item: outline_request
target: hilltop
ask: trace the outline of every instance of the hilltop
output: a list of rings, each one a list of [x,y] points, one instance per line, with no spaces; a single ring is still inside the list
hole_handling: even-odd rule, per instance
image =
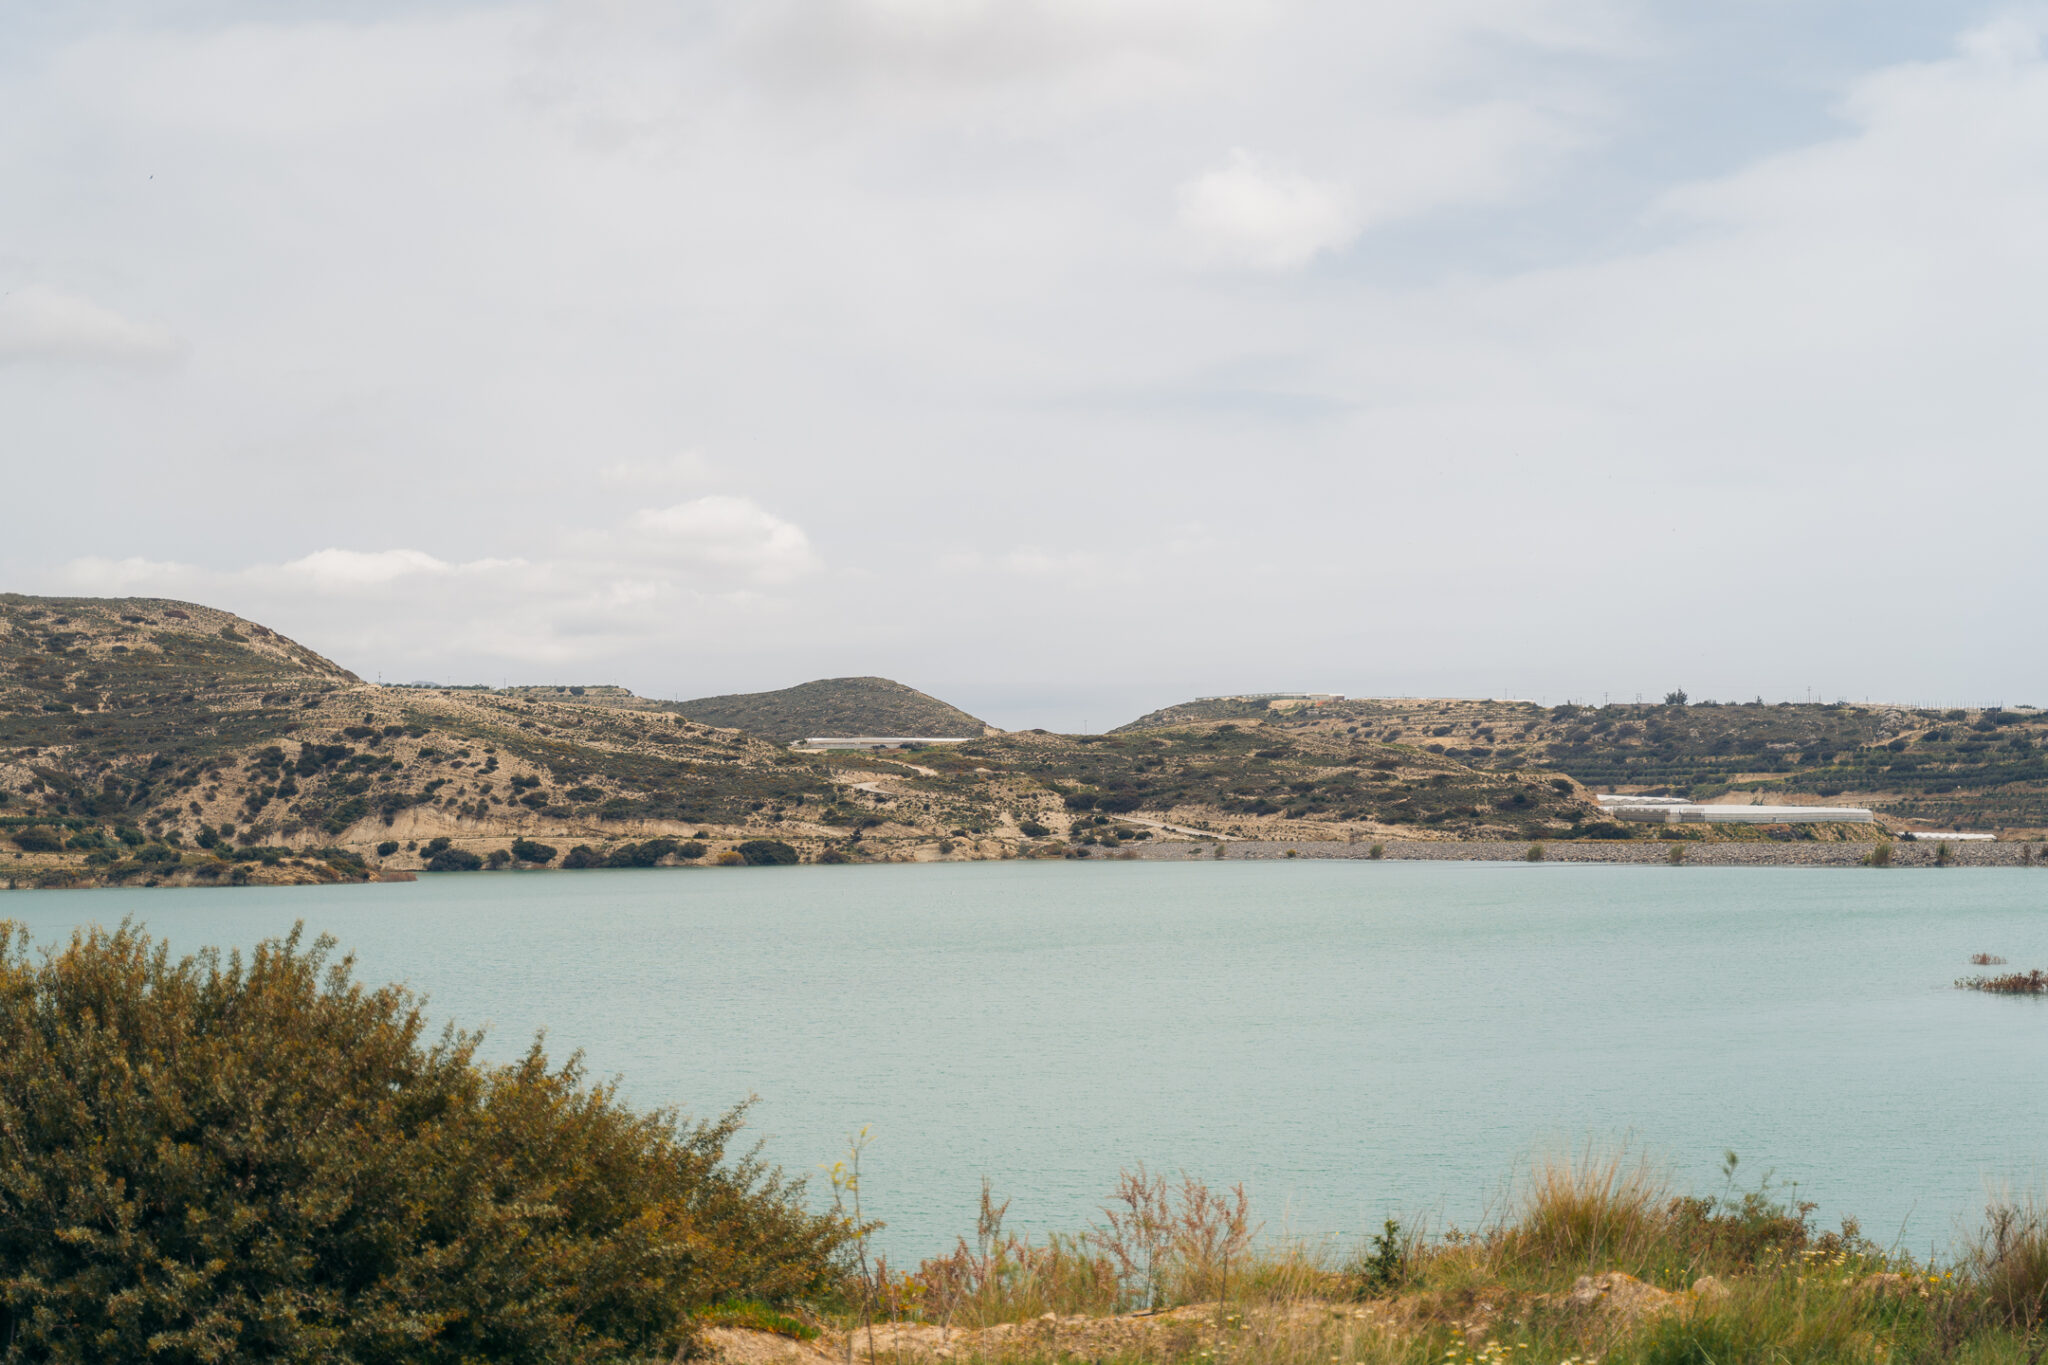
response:
[[[1120,735],[986,734],[971,743],[886,755],[794,753],[779,741],[793,731],[754,716],[772,735],[704,722],[685,708],[598,686],[505,689],[377,685],[262,625],[217,609],[158,599],[37,598],[0,594],[0,875],[10,885],[338,880],[476,867],[1099,856],[1143,840],[1258,838],[1345,841],[1392,834],[1427,838],[1564,839],[1630,832],[1602,822],[1582,785],[1531,766],[1505,771],[1378,735],[1293,728],[1284,717],[1192,722]],[[809,713],[803,729],[913,730],[917,716],[980,726],[963,712],[883,679],[814,684],[760,697],[876,698],[904,709]]]
[[[1119,729],[1128,734],[1230,719],[1258,719],[1291,733],[1375,737],[1385,742],[1414,745],[1480,770],[1509,771],[1532,766],[1554,769],[1593,789],[1791,803],[1837,801],[1869,807],[1898,822],[2026,833],[2048,829],[2048,715],[2036,709],[1919,709],[1886,704],[1718,702],[1539,706],[1532,702],[1453,699],[1355,699],[1311,705],[1220,699],[1163,707]]]
[[[705,724],[743,730],[784,744],[810,736],[878,735],[935,738],[978,736],[992,729],[983,721],[936,698],[891,680],[875,676],[816,680],[776,691],[708,697],[667,704],[670,709]]]

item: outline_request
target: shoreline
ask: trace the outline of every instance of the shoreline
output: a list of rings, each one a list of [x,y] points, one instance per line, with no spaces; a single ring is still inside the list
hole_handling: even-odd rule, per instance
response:
[[[1202,840],[1156,840],[1132,843],[1087,861],[1201,862],[1308,859],[1349,861],[1555,863],[1674,867],[1787,867],[1861,869],[1872,845],[1842,842],[1670,841],[1666,840],[1545,842],[1541,860],[1528,859],[1531,843],[1520,841],[1388,840],[1372,841],[1258,840],[1241,838],[1225,844]],[[323,866],[302,861],[243,880],[202,880],[191,877],[116,880],[86,876],[40,884],[0,865],[0,891],[83,890],[123,887],[168,890],[207,887],[412,883],[424,875],[408,869]],[[1939,863],[1940,843],[1893,842],[1890,865],[1867,870],[2016,867],[2048,867],[2048,846],[2011,841],[1950,844],[1948,863]],[[1073,858],[1034,859],[941,857],[848,862],[847,866],[966,864],[1017,861],[1081,861]],[[577,872],[584,869],[549,867],[500,868],[524,874]],[[700,863],[649,870],[718,870]],[[1682,863],[1671,864],[1668,854],[1674,846],[1686,850]],[[483,869],[433,875],[488,875]]]
[[[1669,866],[1670,849],[1684,848],[1683,866],[1773,866],[1863,868],[1873,844],[1823,841],[1543,841],[1543,862]],[[1240,840],[1227,844],[1221,860],[1306,858],[1374,861],[1371,850],[1380,846],[1382,861],[1528,862],[1529,841],[1386,840],[1360,842]],[[2036,856],[2036,845],[2015,841],[1950,843],[1948,867],[2048,866]],[[1154,861],[1217,861],[1214,844],[1147,842],[1116,855]],[[1891,868],[1937,867],[1939,842],[1898,841],[1891,843]]]

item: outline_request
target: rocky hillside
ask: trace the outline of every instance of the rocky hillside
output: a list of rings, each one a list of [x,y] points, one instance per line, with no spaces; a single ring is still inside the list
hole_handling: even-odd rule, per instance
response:
[[[676,712],[706,724],[743,730],[784,744],[809,736],[860,735],[940,737],[979,736],[990,728],[983,721],[940,700],[899,683],[878,676],[818,680],[775,691],[701,698],[669,704]]]
[[[1533,766],[1555,769],[1596,790],[1669,793],[1706,799],[1746,796],[1765,801],[1840,801],[1872,807],[1900,826],[1958,827],[2036,836],[2048,829],[2048,715],[2035,708],[1930,710],[1879,704],[1678,703],[1540,707],[1532,703],[1452,699],[1361,699],[1310,706],[1224,701],[1187,703],[1153,712],[1119,731],[1130,734],[1225,719],[1258,719],[1292,733],[1360,737],[1416,747],[1481,770],[1510,771]]]
[[[1392,833],[1431,838],[1566,838],[1627,832],[1602,823],[1579,785],[1552,773],[1493,770],[1423,746],[1327,728],[1304,730],[1283,718],[1200,722],[1114,736],[990,734],[970,744],[879,755],[794,753],[775,739],[660,709],[618,689],[376,686],[259,624],[194,604],[145,599],[55,599],[0,595],[0,886],[326,881],[493,867],[627,867],[703,863],[1100,856],[1139,840],[1188,838],[1357,839]],[[853,729],[916,729],[869,711]],[[838,694],[891,695],[892,684]]]

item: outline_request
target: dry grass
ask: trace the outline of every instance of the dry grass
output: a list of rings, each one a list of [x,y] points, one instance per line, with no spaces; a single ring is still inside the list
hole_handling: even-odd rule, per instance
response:
[[[1995,1200],[1987,1212],[1986,1224],[1969,1253],[1968,1262],[1983,1290],[1991,1310],[2011,1325],[2033,1335],[2048,1326],[2048,1211],[2037,1196],[2008,1196]]]
[[[1537,1264],[1545,1270],[1584,1273],[1606,1265],[1631,1266],[1640,1264],[1649,1248],[1668,1228],[1669,1181],[1654,1170],[1645,1156],[1630,1156],[1625,1150],[1602,1154],[1589,1147],[1574,1158],[1554,1157],[1538,1162],[1531,1172],[1516,1223],[1500,1238],[1501,1250],[1514,1261]]]
[[[1007,1206],[985,1193],[975,1240],[892,1279],[879,1297],[894,1324],[881,1332],[877,1354],[906,1361],[1111,1362],[1145,1365],[1792,1365],[1844,1362],[1848,1365],[2041,1365],[2048,1328],[2048,1208],[2034,1201],[2002,1200],[1990,1209],[1984,1234],[1951,1266],[1917,1263],[1872,1245],[1849,1220],[1839,1231],[1815,1232],[1809,1204],[1785,1204],[1764,1184],[1737,1193],[1729,1161],[1729,1193],[1711,1198],[1675,1195],[1661,1170],[1638,1153],[1589,1149],[1536,1163],[1485,1226],[1431,1236],[1390,1228],[1365,1247],[1258,1239],[1243,1192],[1128,1171],[1093,1230],[1036,1244],[1003,1231]]]

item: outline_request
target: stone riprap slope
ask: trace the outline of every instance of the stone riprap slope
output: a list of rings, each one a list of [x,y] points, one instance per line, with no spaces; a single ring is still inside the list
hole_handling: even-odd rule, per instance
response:
[[[1367,736],[1416,747],[1486,770],[1510,770],[1532,766],[1560,770],[1594,790],[1667,792],[1708,800],[1734,797],[1782,803],[1836,802],[1872,807],[1900,827],[1962,827],[2022,837],[2048,830],[2048,715],[2034,708],[1931,710],[1879,704],[1614,704],[1597,707],[1463,699],[1358,699],[1315,705],[1224,700],[1165,707],[1123,728],[1130,733],[1203,721],[1258,719],[1292,732]]]

